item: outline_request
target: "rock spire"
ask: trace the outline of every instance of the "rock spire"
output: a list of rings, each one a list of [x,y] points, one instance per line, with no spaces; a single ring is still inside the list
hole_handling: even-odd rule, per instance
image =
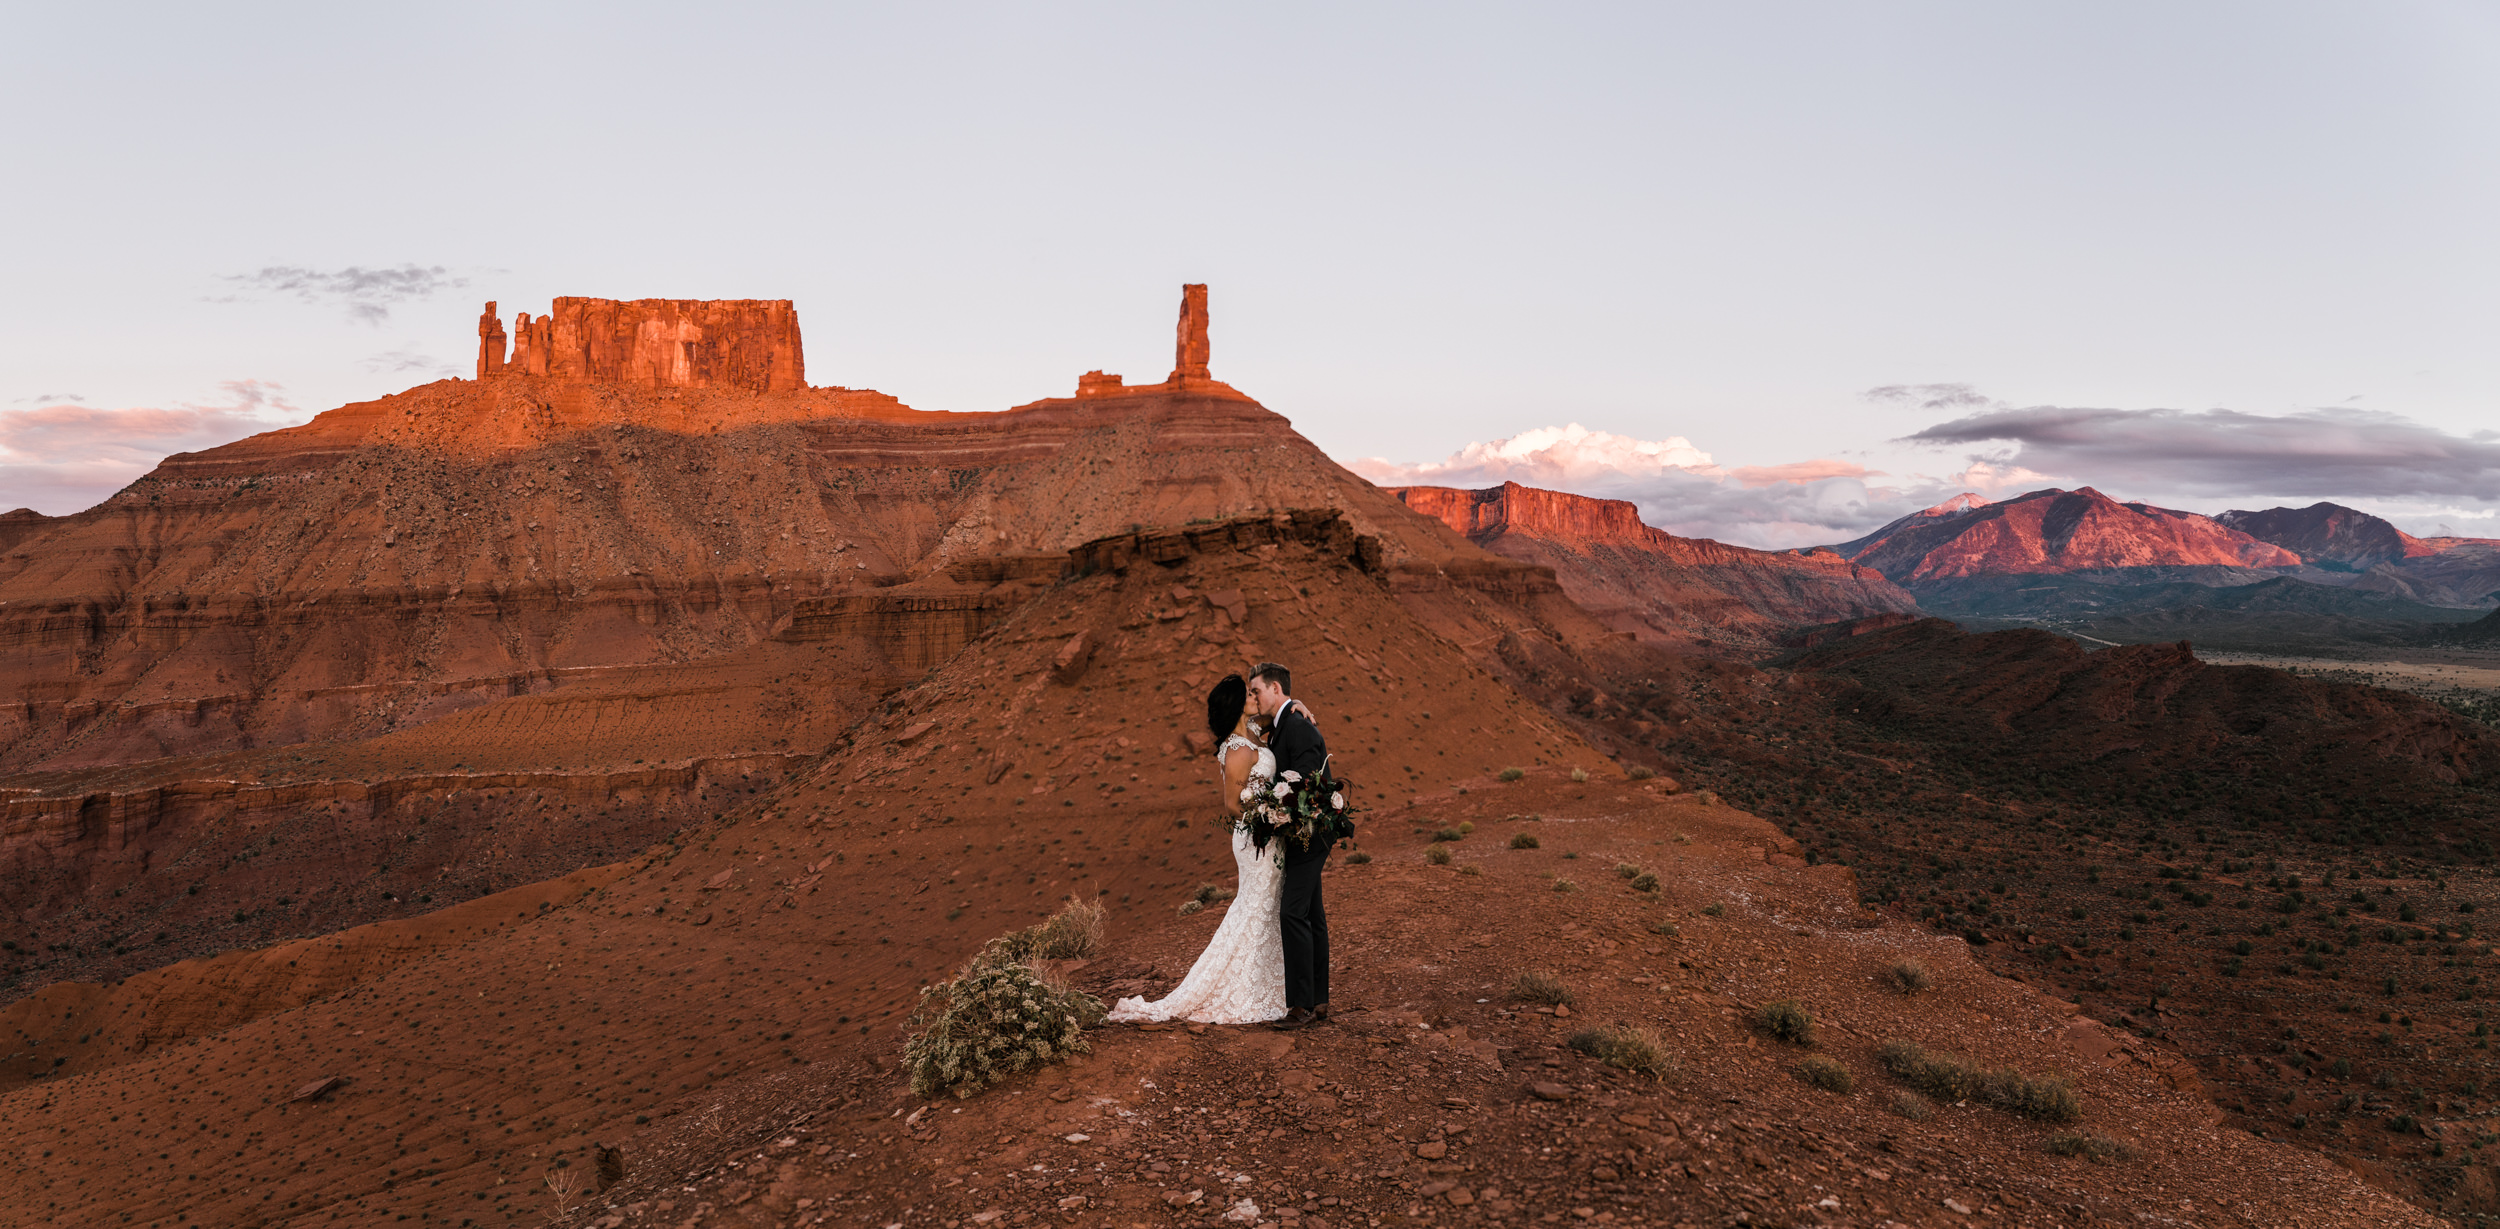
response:
[[[478,323],[479,345],[476,376],[480,381],[503,373],[505,365],[507,334],[497,314],[497,302],[487,301]]]
[[[1203,284],[1184,284],[1177,330],[1176,357],[1172,381],[1176,386],[1190,379],[1210,380],[1209,359],[1207,286]]]

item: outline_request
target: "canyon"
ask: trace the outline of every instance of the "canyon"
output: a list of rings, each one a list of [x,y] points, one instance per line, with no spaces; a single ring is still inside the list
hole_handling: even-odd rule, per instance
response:
[[[1759,552],[1661,534],[1620,504],[1522,488],[1381,491],[1334,464],[1280,416],[1213,375],[1205,286],[1184,288],[1171,374],[1153,385],[1089,370],[1071,393],[989,413],[925,413],[877,391],[805,385],[788,303],[560,300],[549,318],[480,318],[478,378],[435,382],[162,465],[97,507],[67,517],[0,516],[0,1135],[15,1193],[0,1223],[259,1224],[966,1224],[1219,1227],[1234,1192],[1297,1228],[1529,1223],[2124,1223],[2419,1225],[2500,1206],[2470,1125],[2489,1109],[2448,1048],[2368,1061],[2421,1099],[2363,1112],[2303,1093],[2331,1140],[2255,1103],[2294,1080],[2183,1026],[2192,1007],[2245,1034],[2251,1011],[2181,972],[2189,944],[2230,943],[2253,914],[2142,959],[2108,948],[2099,880],[2040,875],[2041,904],[1918,872],[1920,853],[2031,867],[2052,839],[2116,863],[2122,837],[2207,848],[2129,789],[2129,768],[2194,780],[2198,808],[2248,778],[2273,790],[2213,858],[2376,856],[2374,887],[2438,879],[2442,940],[2468,900],[2498,900],[2464,811],[2486,798],[2495,744],[2479,725],[2373,688],[2288,687],[2272,670],[2214,675],[2182,647],[2090,654],[2037,632],[1990,640],[1916,618],[1918,585],[1836,552]],[[1342,938],[1340,1020],[1315,1031],[1093,1029],[1089,1052],[963,1102],[913,1098],[897,1060],[924,997],[989,940],[1084,901],[1104,910],[1100,946],[1045,972],[1102,996],[1168,989],[1222,913],[1233,861],[1212,812],[1203,694],[1218,676],[1286,658],[1360,805],[1358,838],[1326,872]],[[2071,1125],[1913,1097],[1885,1066],[1896,1041],[2068,1083],[2082,1107]],[[1653,1029],[1673,1078],[1612,1067],[1574,1040],[1592,1020]],[[2089,980],[2009,928],[2063,906],[2093,913]],[[2464,1045],[2467,1015],[2406,973],[2407,1035]],[[1755,1012],[1793,999],[1824,1027],[1813,1048],[1765,1033]],[[2092,503],[2090,541],[2059,558],[2119,559],[2128,521]],[[2286,548],[2175,524],[2170,541],[2262,559]],[[1539,1005],[1510,994],[1518,973],[1548,974],[1576,997]],[[1858,1073],[1853,1091],[1800,1078],[1809,1054]],[[2461,947],[2436,986],[2448,994],[2491,963]],[[2193,988],[2164,1015],[2136,1005],[2164,976]],[[1921,961],[1928,990],[1887,988],[1900,961]]]

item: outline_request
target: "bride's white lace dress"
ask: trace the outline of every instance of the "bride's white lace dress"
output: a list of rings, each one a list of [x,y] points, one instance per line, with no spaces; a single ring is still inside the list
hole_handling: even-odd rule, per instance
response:
[[[1281,1018],[1287,1011],[1279,905],[1283,876],[1273,838],[1267,850],[1254,849],[1246,833],[1233,833],[1233,848],[1237,869],[1237,893],[1219,927],[1182,982],[1165,998],[1150,1002],[1141,997],[1121,998],[1107,1015],[1115,1022],[1157,1022],[1178,1020],[1222,1024],[1262,1022]],[[1258,754],[1247,785],[1266,790],[1277,773],[1272,751],[1236,734],[1215,751],[1219,764],[1231,748],[1248,747]]]

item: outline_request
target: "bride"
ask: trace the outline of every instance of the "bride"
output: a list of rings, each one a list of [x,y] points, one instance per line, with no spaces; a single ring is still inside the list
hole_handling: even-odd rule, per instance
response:
[[[1144,1023],[1180,1020],[1221,1024],[1255,1023],[1278,1019],[1286,1013],[1282,939],[1278,906],[1284,881],[1275,846],[1236,829],[1231,836],[1238,877],[1237,893],[1226,916],[1182,982],[1166,998],[1149,1002],[1140,997],[1119,999],[1107,1016],[1111,1021]],[[1222,803],[1237,815],[1246,791],[1267,789],[1277,775],[1274,754],[1252,736],[1247,713],[1247,685],[1239,675],[1229,675],[1218,681],[1208,696],[1209,730],[1222,741],[1215,754],[1222,769]]]

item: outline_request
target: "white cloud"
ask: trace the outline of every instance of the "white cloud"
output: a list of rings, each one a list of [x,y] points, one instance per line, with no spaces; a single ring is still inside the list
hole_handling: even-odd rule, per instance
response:
[[[1589,496],[1631,501],[1649,524],[1677,534],[1774,549],[1841,542],[1957,493],[1948,480],[1914,477],[1897,486],[1871,486],[1867,479],[1883,476],[1852,462],[1818,459],[1773,466],[1723,468],[1681,435],[1648,441],[1570,426],[1537,428],[1502,440],[1473,443],[1442,461],[1409,465],[1371,457],[1348,465],[1356,473],[1383,486],[1425,485],[1485,488],[1508,481]]]
[[[64,403],[0,410],[0,493],[0,503],[58,515],[89,508],[146,473],[168,454],[208,448],[305,419],[277,384],[247,379],[224,382],[219,399],[164,408],[104,408]]]
[[[1404,465],[1373,457],[1355,462],[1350,468],[1383,485],[1495,485],[1504,481],[1559,488],[1559,484],[1633,474],[1660,475],[1671,471],[1718,473],[1710,456],[1679,435],[1653,441],[1586,429],[1575,422],[1566,426],[1537,428],[1506,439],[1470,444],[1442,462]]]

